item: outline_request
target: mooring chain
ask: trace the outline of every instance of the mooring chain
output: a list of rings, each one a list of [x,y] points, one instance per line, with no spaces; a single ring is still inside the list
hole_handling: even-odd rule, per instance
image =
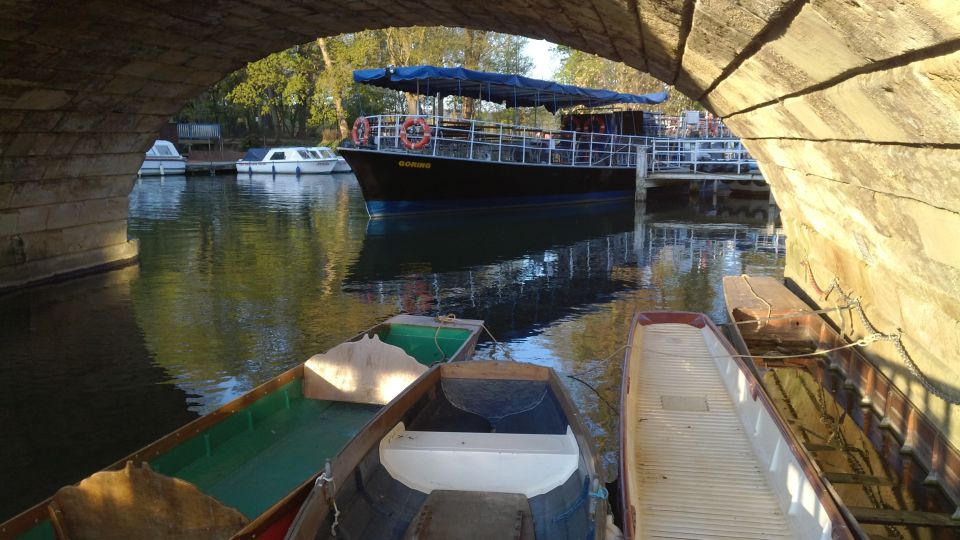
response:
[[[952,405],[960,405],[960,398],[937,386],[922,372],[910,356],[903,343],[902,336],[902,331],[898,329],[896,333],[888,334],[879,332],[868,319],[862,305],[861,299],[850,296],[841,287],[838,279],[834,278],[826,291],[820,288],[815,279],[809,262],[805,259],[801,264],[805,267],[809,284],[814,291],[820,294],[822,300],[826,300],[830,293],[836,290],[849,308],[855,309],[864,329],[868,334],[870,342],[883,341],[892,343],[909,372],[915,377],[928,392]],[[840,307],[838,303],[838,311]]]

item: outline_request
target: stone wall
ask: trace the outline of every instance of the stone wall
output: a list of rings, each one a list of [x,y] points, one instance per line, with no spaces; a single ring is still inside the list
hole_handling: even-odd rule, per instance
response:
[[[863,296],[870,318],[884,332],[900,327],[913,360],[935,382],[956,393],[960,374],[960,251],[953,242],[960,229],[960,2],[928,0],[591,0],[581,2],[492,0],[485,2],[381,0],[295,2],[251,0],[172,1],[146,4],[113,0],[94,0],[74,5],[40,0],[15,2],[0,14],[0,288],[136,256],[136,246],[126,240],[125,204],[137,167],[160,126],[189,99],[244,63],[316,37],[376,27],[441,24],[486,29],[547,39],[624,62],[658,76],[725,118],[759,160],[780,204],[790,240],[787,274],[812,291],[799,264],[807,260],[822,286],[836,276],[845,288]],[[899,358],[885,346],[870,347],[897,383],[960,443],[959,416],[906,375]]]

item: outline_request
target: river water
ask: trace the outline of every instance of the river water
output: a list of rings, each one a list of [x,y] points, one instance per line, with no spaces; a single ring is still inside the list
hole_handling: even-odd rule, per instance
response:
[[[400,311],[483,319],[500,346],[484,335],[475,355],[548,365],[559,371],[582,410],[612,471],[616,449],[616,422],[622,350],[634,310],[673,309],[707,312],[717,322],[725,319],[721,287],[722,275],[746,273],[782,277],[784,260],[783,239],[774,223],[776,211],[763,200],[675,198],[638,207],[627,204],[410,220],[368,221],[356,180],[350,175],[295,178],[242,177],[142,179],[130,195],[129,235],[140,242],[141,263],[136,266],[0,297],[0,521],[44,498],[60,486],[78,480],[311,356]]]

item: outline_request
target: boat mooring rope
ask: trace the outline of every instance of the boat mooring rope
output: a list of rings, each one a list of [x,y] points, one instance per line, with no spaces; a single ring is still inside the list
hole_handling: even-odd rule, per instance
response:
[[[905,349],[902,339],[902,332],[899,328],[896,333],[886,334],[879,332],[868,319],[862,305],[860,298],[851,296],[844,291],[836,277],[832,280],[830,285],[825,291],[819,287],[813,274],[809,261],[804,260],[800,263],[805,267],[809,284],[814,291],[821,295],[821,300],[826,301],[832,292],[837,291],[842,299],[851,309],[855,309],[862,326],[870,336],[878,336],[872,341],[884,341],[892,343],[904,364],[913,376],[918,379],[926,390],[937,397],[953,405],[960,405],[960,396],[951,393],[935,385],[919,368]],[[843,331],[843,319],[841,315],[841,331]]]
[[[510,361],[514,361],[507,345],[498,341],[482,321],[480,327],[489,337],[494,344],[493,348],[493,352],[495,355],[497,346],[500,346],[504,352],[504,358]],[[457,318],[455,314],[449,314],[445,315],[436,315],[435,320],[441,324],[452,324],[456,322]],[[437,337],[440,327],[438,327],[435,336],[434,335],[435,344],[441,353],[441,361],[445,359],[445,356],[437,341]]]
[[[325,495],[329,500],[334,512],[334,518],[330,530],[331,536],[336,537],[339,524],[339,520],[340,512],[336,503],[335,482],[331,472],[329,459],[325,466],[325,471],[315,480],[315,487],[323,489]]]

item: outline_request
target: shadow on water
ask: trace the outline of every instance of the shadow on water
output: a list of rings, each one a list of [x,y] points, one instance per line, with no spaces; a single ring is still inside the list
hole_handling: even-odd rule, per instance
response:
[[[168,432],[197,417],[184,407],[189,395],[170,383],[164,370],[154,365],[136,320],[130,290],[139,273],[137,266],[3,297],[0,306],[0,443],[2,449],[0,519],[44,498],[64,483],[73,482],[156,439],[157,433]]]
[[[478,347],[478,357],[508,357],[549,366],[577,376],[598,392],[570,379],[569,387],[610,462],[615,451],[616,415],[601,401],[618,402],[621,348],[634,309],[681,309],[707,312],[717,320],[724,318],[720,279],[726,274],[783,275],[783,239],[764,203],[701,199],[649,200],[645,207],[610,205],[412,220],[368,221],[357,184],[352,176],[295,177],[243,175],[236,177],[174,177],[138,180],[130,197],[130,235],[141,242],[141,265],[132,268],[4,297],[0,305],[0,430],[5,458],[0,465],[0,517],[9,516],[66,483],[73,482],[201,413],[211,410],[290,367],[401,310],[484,319],[502,346],[485,339]]]

